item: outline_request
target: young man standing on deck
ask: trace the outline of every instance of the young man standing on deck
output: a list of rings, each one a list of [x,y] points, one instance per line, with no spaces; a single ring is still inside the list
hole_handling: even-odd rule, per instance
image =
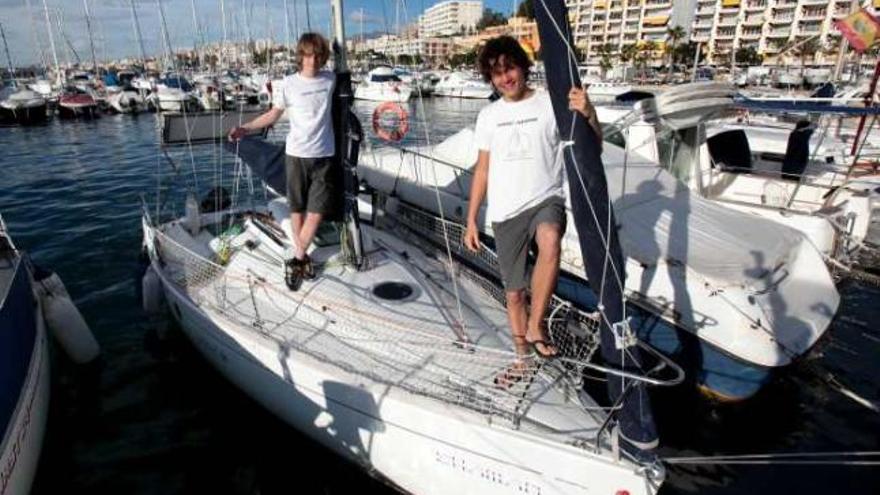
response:
[[[307,251],[322,220],[335,209],[341,190],[341,175],[334,164],[335,142],[331,113],[335,76],[332,72],[320,70],[329,60],[330,50],[327,40],[318,33],[305,33],[299,39],[296,50],[296,60],[300,71],[285,78],[280,87],[274,89],[272,108],[252,121],[231,130],[229,136],[230,140],[238,140],[249,131],[265,128],[275,123],[286,110],[290,126],[286,141],[286,192],[291,214],[293,258],[285,262],[285,280],[290,290],[297,290],[304,278],[314,278],[314,270]]]
[[[481,110],[476,123],[475,140],[479,153],[471,188],[464,245],[475,251],[480,248],[478,218],[481,205],[488,192],[486,216],[493,226],[500,271],[505,290],[507,310],[517,354],[523,356],[533,350],[542,357],[553,358],[559,351],[550,341],[543,320],[558,278],[562,236],[565,230],[566,220],[562,148],[549,95],[530,88],[527,83],[531,61],[517,41],[508,35],[488,40],[480,54],[477,66],[484,79],[492,84],[502,97]],[[596,112],[582,88],[572,88],[569,94],[569,107],[583,114],[602,141]],[[508,387],[523,377],[521,362],[514,365],[495,380],[500,386]],[[527,262],[528,252],[533,243],[538,249],[531,280],[531,309],[527,308],[526,288],[529,284]]]

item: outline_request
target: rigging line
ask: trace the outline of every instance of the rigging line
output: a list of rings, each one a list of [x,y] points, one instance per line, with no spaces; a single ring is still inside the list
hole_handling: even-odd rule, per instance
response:
[[[306,16],[307,28],[310,33],[312,30],[311,23],[310,4],[310,0],[305,0]]]
[[[584,193],[600,238],[606,251],[606,257],[610,248],[608,240],[603,234],[595,209],[579,167],[574,167],[577,173],[581,188]],[[574,75],[572,71],[572,60],[576,61],[576,55],[561,28],[552,16],[544,0],[540,0],[542,6],[560,38],[566,46],[568,50],[569,77],[573,85],[574,79]],[[614,275],[618,283],[619,288],[623,291],[624,285],[618,269],[613,259],[606,258],[610,263]],[[569,132],[569,142],[574,142],[574,131],[576,119],[576,112],[572,111],[572,120]],[[578,163],[573,151],[569,145],[568,151],[573,163]],[[625,315],[625,304],[624,307],[624,317]]]
[[[425,122],[424,131],[431,167],[433,178],[433,187],[440,217],[447,258],[446,268],[453,283],[453,287],[459,319],[459,323],[465,340],[467,339],[466,328],[466,322],[463,312],[458,282],[458,278],[454,272],[453,267],[453,256],[445,214],[440,194],[436,168],[437,164],[433,160],[433,154],[434,150],[431,145],[430,124],[430,120],[427,118],[421,84],[417,83],[418,99],[417,110],[421,115],[422,120]]]
[[[189,154],[191,164],[193,179],[193,186],[197,194],[199,187],[191,135],[191,129],[188,120],[187,105],[188,97],[185,97],[181,103],[181,107],[184,123],[184,128],[186,129],[187,147]],[[164,10],[161,4],[161,0],[156,0],[156,2],[160,16],[163,37],[170,51],[171,47],[170,40],[168,35],[167,26]],[[169,54],[178,84],[181,87],[180,81],[181,79],[180,70],[177,65],[177,58]],[[181,90],[184,96],[187,94]]]

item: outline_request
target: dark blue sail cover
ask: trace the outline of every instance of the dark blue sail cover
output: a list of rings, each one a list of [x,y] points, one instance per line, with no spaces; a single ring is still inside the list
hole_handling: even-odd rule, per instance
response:
[[[236,142],[225,141],[226,147],[230,152],[235,153],[249,166],[254,173],[276,192],[283,195],[286,191],[285,152],[285,146],[273,144],[257,136],[247,136]]]
[[[564,154],[574,223],[578,234],[581,252],[590,286],[597,295],[605,316],[601,330],[601,355],[608,365],[631,371],[641,370],[641,359],[637,347],[631,346],[623,352],[615,346],[615,340],[609,325],[624,320],[623,280],[625,276],[624,261],[618,238],[616,220],[609,201],[606,178],[601,157],[601,144],[584,117],[568,109],[568,93],[572,87],[581,87],[577,69],[577,59],[571,48],[573,44],[564,0],[536,0],[534,9],[539,32],[547,83],[561,140],[573,142],[566,146]],[[617,416],[621,432],[626,438],[644,444],[653,444],[658,439],[647,392],[641,383],[637,383],[625,397]],[[620,377],[609,376],[608,391],[612,401],[618,400],[625,385]]]

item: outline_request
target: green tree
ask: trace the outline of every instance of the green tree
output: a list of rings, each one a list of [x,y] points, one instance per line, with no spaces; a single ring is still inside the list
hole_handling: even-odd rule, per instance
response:
[[[472,50],[464,53],[457,53],[450,56],[449,61],[449,65],[454,68],[462,66],[474,66],[476,62],[477,58],[477,50]]]
[[[506,24],[507,21],[503,14],[500,13],[488,8],[483,10],[483,14],[476,26],[477,30],[481,30],[487,27]]]
[[[519,5],[516,14],[517,17],[524,17],[530,19],[535,19],[534,8],[534,4],[533,0],[523,0]]]
[[[735,57],[737,65],[750,66],[761,65],[763,58],[754,47],[749,46],[737,49],[735,53]]]
[[[668,71],[671,72],[674,70],[674,54],[679,41],[685,37],[686,33],[683,27],[675,25],[667,28],[667,37],[670,43],[668,48],[666,51],[669,56],[668,63]]]
[[[613,67],[613,63],[611,59],[615,51],[614,46],[610,43],[605,43],[597,47],[596,51],[599,56],[600,60],[599,64],[601,69],[602,69],[603,79],[607,77],[607,72]]]

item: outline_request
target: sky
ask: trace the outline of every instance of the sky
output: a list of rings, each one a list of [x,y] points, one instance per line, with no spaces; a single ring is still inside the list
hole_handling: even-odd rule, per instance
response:
[[[139,56],[139,50],[134,31],[129,0],[0,0],[0,19],[14,67],[41,63],[44,58],[51,64],[52,59],[43,3],[47,4],[52,24],[52,31],[60,63],[75,61],[74,51],[84,63],[92,59],[84,3],[88,3],[96,54],[99,62]],[[270,34],[277,43],[286,39],[284,0],[134,0],[147,55],[158,55],[161,50],[161,21],[157,1],[161,2],[172,45],[176,48],[191,48],[196,40],[196,30],[193,20],[193,3],[197,14],[198,25],[207,42],[223,40],[222,5],[225,12],[227,40],[245,40],[249,30],[252,38],[265,39]],[[393,32],[398,11],[401,25],[413,22],[423,10],[439,2],[439,0],[343,0],[347,37],[359,36],[362,25],[365,32]],[[308,27],[326,34],[329,28],[329,0],[287,0],[290,38],[295,40],[295,33],[305,31]],[[516,0],[483,0],[484,7],[510,14]],[[3,53],[2,66],[8,63]]]

